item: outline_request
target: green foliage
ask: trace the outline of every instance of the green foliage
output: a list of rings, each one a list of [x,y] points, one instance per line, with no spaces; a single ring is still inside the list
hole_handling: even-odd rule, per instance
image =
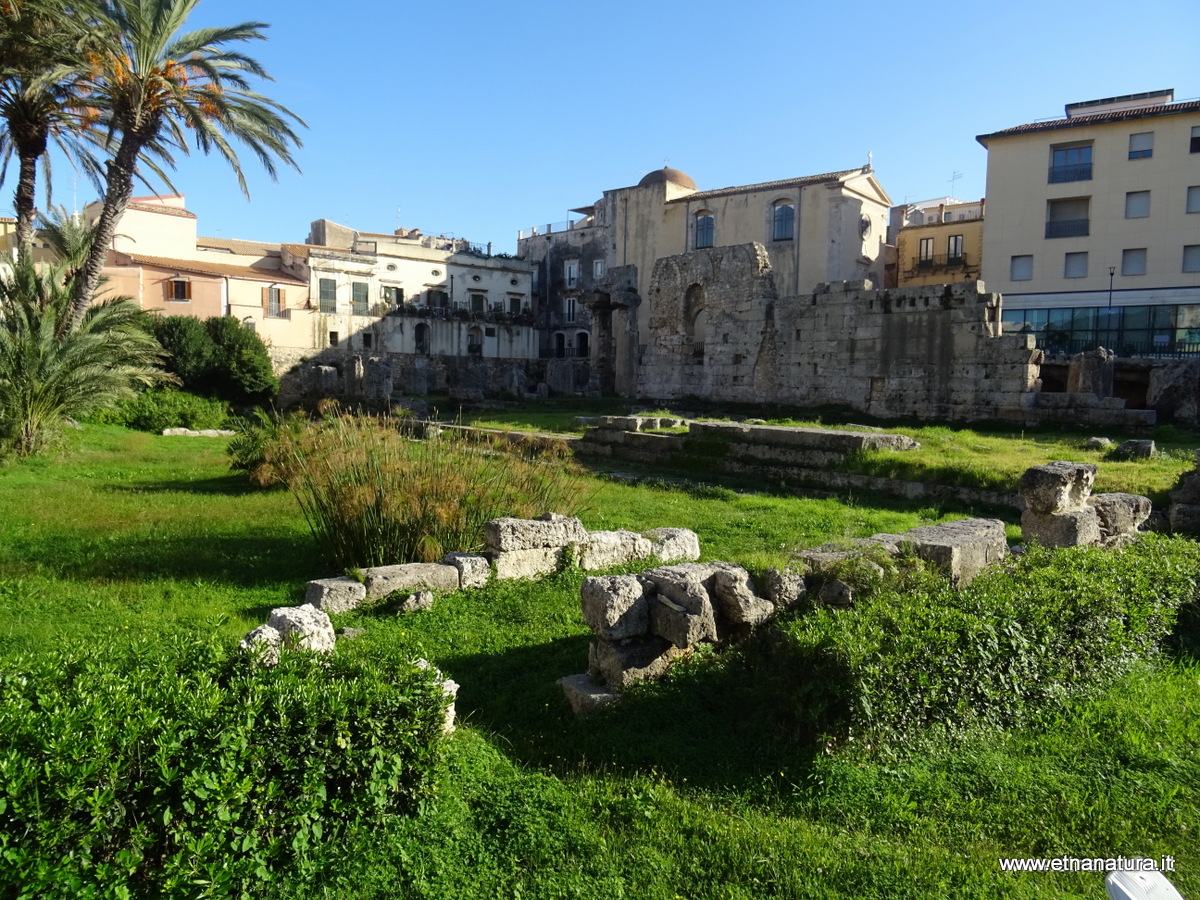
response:
[[[266,347],[257,333],[245,327],[232,316],[212,317],[202,322],[194,317],[182,316],[168,316],[157,320],[155,332],[163,346],[170,354],[166,367],[179,377],[185,389],[239,406],[258,405],[270,402],[278,392],[279,380],[275,375]]]
[[[179,377],[186,390],[206,390],[211,377],[210,371],[214,363],[215,345],[203,321],[193,316],[165,316],[155,318],[155,335],[169,355],[165,366]]]
[[[267,449],[282,440],[284,432],[293,440],[298,440],[309,423],[303,414],[284,415],[259,409],[250,417],[239,417],[231,423],[236,433],[227,446],[226,450],[232,461],[229,467],[235,471],[245,471],[254,485],[264,487],[283,483],[283,476],[267,459]]]
[[[851,611],[821,610],[783,625],[787,650],[775,671],[796,682],[796,718],[837,738],[870,736],[869,741],[907,737],[932,726],[953,730],[1020,725],[1058,706],[1070,696],[1092,692],[1154,653],[1172,628],[1179,606],[1194,597],[1200,570],[1200,547],[1187,540],[1150,536],[1120,551],[1084,548],[1057,551],[1036,547],[1006,565],[987,570],[959,593],[943,579],[913,571],[906,580],[878,586],[870,600]]]
[[[138,430],[159,433],[168,428],[186,428],[197,430],[227,428],[229,417],[229,407],[224,402],[169,388],[147,390],[138,394],[134,398],[122,401],[112,410],[96,417],[98,421],[108,424],[121,424]]]
[[[63,270],[52,265],[40,271],[26,261],[0,275],[0,452],[9,450],[22,457],[42,451],[70,417],[83,418],[134,395],[135,387],[159,384],[169,379],[158,365],[163,349],[142,326],[141,311],[133,300],[115,299],[89,308],[77,329],[70,330],[71,309],[70,280],[64,281]]]
[[[336,569],[441,559],[446,552],[481,549],[485,522],[501,516],[531,517],[547,512],[575,513],[582,505],[581,486],[571,475],[565,460],[532,452],[524,458],[499,441],[496,446],[456,437],[450,429],[416,442],[385,420],[344,416],[331,416],[300,431],[281,427],[263,450],[263,466],[278,474],[297,499],[326,560]]]
[[[396,814],[414,814],[431,798],[440,752],[446,701],[432,675],[409,662],[381,657],[325,660],[288,652],[279,666],[268,670],[216,644],[142,642],[115,654],[106,649],[49,652],[4,660],[0,670],[0,893],[31,897],[248,895],[286,872],[301,882],[316,875],[347,829],[377,826]]]

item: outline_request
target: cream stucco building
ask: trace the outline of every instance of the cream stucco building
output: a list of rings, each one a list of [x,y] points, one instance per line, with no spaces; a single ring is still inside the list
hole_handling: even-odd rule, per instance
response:
[[[943,284],[980,279],[983,240],[985,201],[965,202],[944,197],[942,202],[914,204],[899,217],[902,223],[896,235],[897,287]]]
[[[647,341],[656,298],[649,293],[656,264],[671,257],[754,243],[766,249],[777,292],[788,297],[812,291],[818,283],[867,280],[882,284],[885,242],[890,201],[869,166],[824,174],[702,191],[689,175],[671,168],[651,171],[636,186],[606,190],[596,203],[573,210],[584,218],[569,223],[519,232],[519,255],[535,264],[535,293],[545,311],[541,323],[548,340],[547,355],[591,355],[594,360],[598,388],[629,394],[636,386],[638,360]]]
[[[1007,327],[1034,331],[1048,350],[1074,351],[1100,345],[1126,356],[1178,351],[1200,342],[1200,101],[1174,102],[1173,91],[1156,91],[1067,105],[1063,118],[1020,125],[977,137],[988,150],[987,213],[983,253],[983,278],[989,288],[1004,293]]]

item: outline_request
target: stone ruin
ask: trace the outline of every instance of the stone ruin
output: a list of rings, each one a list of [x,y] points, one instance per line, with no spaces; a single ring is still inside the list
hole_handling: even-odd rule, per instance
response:
[[[1147,497],[1124,493],[1091,494],[1097,468],[1094,464],[1059,461],[1045,465],[1032,467],[1023,474],[1018,484],[1018,493],[1026,507],[1021,517],[1022,538],[1027,542],[1035,541],[1045,546],[1057,548],[1092,545],[1119,546],[1129,542],[1152,513],[1151,501]]]
[[[1168,521],[1172,531],[1194,534],[1200,533],[1200,450],[1196,450],[1195,457],[1197,467],[1181,476],[1170,495],[1170,503],[1168,509]]]

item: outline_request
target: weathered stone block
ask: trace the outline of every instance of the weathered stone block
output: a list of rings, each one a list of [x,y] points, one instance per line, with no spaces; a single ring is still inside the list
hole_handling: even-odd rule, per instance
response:
[[[1148,497],[1124,493],[1093,494],[1087,502],[1098,512],[1100,530],[1103,538],[1136,533],[1138,529],[1151,515],[1152,505]]]
[[[789,570],[768,569],[763,575],[763,587],[766,598],[778,609],[788,608],[798,603],[804,598],[806,591],[805,579],[803,573]]]
[[[261,625],[247,633],[239,644],[239,651],[253,655],[257,662],[268,667],[278,665],[283,638],[278,630],[268,625]]]
[[[647,586],[635,575],[585,577],[581,587],[581,607],[584,620],[597,637],[606,641],[616,641],[643,636],[648,632],[650,624],[650,600],[647,594]]]
[[[434,594],[429,591],[420,591],[410,595],[402,601],[399,608],[399,612],[403,614],[431,610],[434,604]]]
[[[1113,441],[1106,437],[1090,437],[1086,443],[1085,448],[1089,450],[1105,450],[1113,446]]]
[[[836,578],[822,584],[818,592],[818,603],[823,606],[839,608],[845,608],[853,606],[854,592],[852,586],[841,580]]]
[[[580,566],[585,570],[599,569],[649,557],[652,551],[651,541],[639,534],[626,530],[589,532],[585,541],[580,548]]]
[[[681,561],[693,561],[699,559],[700,549],[698,537],[695,532],[684,528],[657,528],[644,533],[651,543],[650,555],[665,563]]]
[[[539,548],[495,553],[494,560],[497,580],[532,579],[555,572],[561,563],[562,548]]]
[[[491,562],[486,556],[474,554],[460,553],[449,553],[444,557],[443,562],[454,567],[459,572],[459,587],[463,589],[482,587],[487,585],[491,577]]]
[[[746,570],[739,567],[716,572],[712,581],[712,597],[719,616],[723,623],[738,626],[756,626],[770,619],[775,614],[775,607],[770,601],[758,595],[758,588],[751,576]]]
[[[330,613],[346,612],[354,609],[366,600],[366,588],[364,584],[353,578],[345,576],[319,579],[308,582],[305,599],[306,603]]]
[[[1168,510],[1168,519],[1170,530],[1175,533],[1192,534],[1200,534],[1200,504],[1172,503]]]
[[[902,535],[902,546],[909,549],[919,557],[937,566],[949,575],[955,587],[966,586],[984,567],[1000,562],[1007,554],[1007,543],[1004,524],[1001,520],[974,518],[915,528]]]
[[[1054,513],[1039,513],[1028,509],[1021,516],[1022,538],[1025,543],[1036,541],[1046,546],[1059,548],[1097,544],[1101,538],[1098,512],[1088,505],[1084,508]]]
[[[436,563],[410,563],[400,565],[377,567],[364,570],[367,599],[375,600],[388,596],[396,591],[410,591],[424,589],[443,591],[453,591],[459,588],[459,570],[451,565]]]
[[[308,604],[297,606],[271,609],[267,625],[281,635],[283,647],[290,649],[302,649],[320,653],[332,653],[336,640],[334,629],[327,613]]]
[[[1195,505],[1200,504],[1200,472],[1193,471],[1182,474],[1174,490],[1170,491],[1170,498],[1173,503],[1191,504]]]
[[[1045,465],[1032,467],[1024,473],[1018,483],[1018,494],[1024,501],[1029,510],[1042,514],[1078,509],[1084,506],[1091,491],[1097,469],[1096,465],[1059,461]]]
[[[536,519],[529,520],[506,517],[490,521],[484,525],[486,548],[493,552],[502,552],[550,548],[561,548],[572,544],[581,545],[586,541],[587,533],[579,519],[550,513]]]
[[[685,653],[657,635],[615,644],[597,640],[589,645],[589,676],[617,690],[622,690],[639,681],[661,678],[674,660]]]
[[[1156,450],[1156,446],[1154,440],[1128,440],[1123,442],[1110,452],[1111,458],[1121,460],[1152,458]]]
[[[620,701],[620,695],[606,687],[594,684],[586,673],[562,678],[557,681],[575,716],[585,716],[614,703]]]

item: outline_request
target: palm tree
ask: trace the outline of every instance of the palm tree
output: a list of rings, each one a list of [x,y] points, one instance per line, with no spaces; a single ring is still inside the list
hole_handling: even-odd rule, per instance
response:
[[[59,324],[72,313],[72,281],[63,279],[63,270],[56,266],[35,267],[28,259],[20,259],[12,268],[0,273],[0,448],[24,456],[41,451],[68,419],[87,415],[134,395],[137,385],[149,386],[175,380],[159,366],[165,352],[144,326],[144,314],[136,302],[125,297],[89,307],[78,328],[65,332]]]
[[[230,163],[246,196],[247,184],[230,138],[250,149],[274,179],[277,160],[298,169],[291,153],[301,143],[293,127],[305,123],[285,107],[251,90],[249,77],[270,79],[258,62],[231,46],[265,38],[263,23],[249,22],[229,27],[181,31],[198,0],[105,0],[103,14],[110,27],[108,50],[90,55],[90,103],[107,118],[111,158],[107,163],[107,184],[101,213],[96,223],[96,240],[76,283],[72,314],[73,323],[81,322],[94,294],[118,222],[130,198],[139,162],[152,155],[171,165],[173,149],[187,153],[192,144],[205,153],[215,150]]]
[[[102,170],[91,148],[99,142],[100,135],[95,129],[97,111],[85,107],[80,100],[81,76],[77,62],[83,59],[83,52],[95,39],[95,32],[86,26],[95,19],[83,4],[76,3],[69,12],[56,0],[0,0],[0,120],[4,127],[0,134],[0,186],[14,154],[17,158],[19,171],[14,203],[17,219],[17,255],[28,256],[34,235],[37,165],[41,161],[48,203],[51,185],[49,146],[55,143],[97,187],[102,190]]]

